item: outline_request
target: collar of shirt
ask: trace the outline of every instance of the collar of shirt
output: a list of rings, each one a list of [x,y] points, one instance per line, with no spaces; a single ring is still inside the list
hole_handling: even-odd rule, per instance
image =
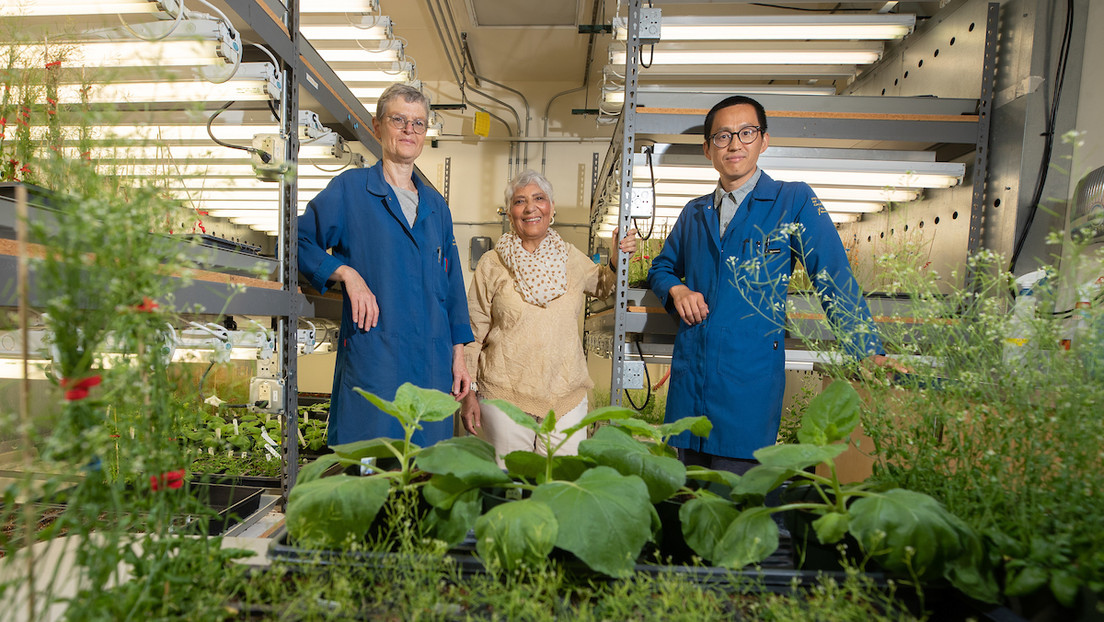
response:
[[[752,177],[746,182],[736,189],[731,192],[725,192],[719,181],[714,192],[714,205],[719,211],[721,202],[727,195],[737,208],[741,204],[743,200],[756,186],[761,176],[762,170],[757,167]]]

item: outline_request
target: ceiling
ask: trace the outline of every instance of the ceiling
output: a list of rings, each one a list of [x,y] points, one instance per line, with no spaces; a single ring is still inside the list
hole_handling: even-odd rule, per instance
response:
[[[419,78],[425,83],[456,82],[440,32],[453,35],[450,41],[466,41],[471,63],[478,75],[508,85],[525,82],[560,82],[582,84],[586,78],[592,86],[601,76],[612,37],[608,34],[579,34],[579,27],[596,24],[608,26],[619,7],[622,15],[627,14],[626,5],[613,0],[408,0],[381,0],[381,12],[393,19],[395,35],[407,40],[406,53],[416,60]],[[664,16],[719,16],[848,14],[857,15],[890,11],[916,14],[919,22],[939,9],[940,2],[891,2],[871,0],[856,2],[812,2],[808,0],[778,0],[773,3],[760,3],[743,0],[695,2],[677,0],[654,3]],[[799,83],[830,84],[832,80],[805,80],[780,75],[752,78],[726,78],[726,83]],[[589,73],[587,69],[588,51],[592,53]]]

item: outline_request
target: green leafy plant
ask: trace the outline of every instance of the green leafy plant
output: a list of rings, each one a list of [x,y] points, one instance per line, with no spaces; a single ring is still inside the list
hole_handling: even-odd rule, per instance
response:
[[[718,564],[736,567],[761,561],[778,548],[778,527],[770,514],[797,510],[818,516],[812,524],[818,539],[825,544],[837,543],[849,532],[867,554],[884,568],[922,582],[944,577],[970,596],[994,602],[997,595],[995,579],[984,559],[981,538],[969,527],[927,494],[903,489],[881,489],[869,482],[842,484],[836,475],[835,460],[847,447],[845,441],[860,420],[860,399],[851,384],[838,380],[811,401],[803,417],[797,444],[775,445],[754,452],[759,464],[738,479],[732,489],[732,497],[741,502],[759,503],[767,493],[788,481],[793,485],[808,484],[816,493],[812,499],[770,507],[753,505],[739,512],[718,541],[700,551]],[[705,510],[697,505],[717,506],[716,502],[692,500],[683,509],[688,513]],[[820,464],[827,464],[830,476],[820,476],[805,469]]]

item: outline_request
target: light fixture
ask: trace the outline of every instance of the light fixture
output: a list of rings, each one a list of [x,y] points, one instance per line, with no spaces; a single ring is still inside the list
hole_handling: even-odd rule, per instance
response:
[[[24,373],[23,360],[20,358],[0,358],[0,379],[24,379]],[[47,378],[45,370],[50,363],[50,361],[42,359],[27,359],[27,379],[32,380],[44,380]]]
[[[151,82],[117,82],[87,86],[78,84],[63,84],[58,87],[58,100],[67,104],[76,104],[82,101],[82,91],[87,88],[88,103],[170,103],[280,100],[282,86],[271,63],[242,63],[235,75],[223,83],[212,83],[201,79]]]
[[[108,0],[104,2],[91,2],[87,0],[35,0],[31,2],[14,2],[6,1],[0,4],[0,17],[15,16],[50,16],[69,17],[79,15],[98,15],[159,13],[167,10],[175,14],[180,9],[173,1],[171,7],[162,5],[171,4],[162,0]]]
[[[406,82],[412,80],[414,73],[414,66],[412,62],[406,61],[386,64],[382,63],[361,63],[360,66],[372,65],[377,67],[373,69],[336,71],[335,73],[347,84],[360,83],[387,83]],[[386,65],[381,68],[377,65]]]
[[[403,60],[405,56],[403,45],[399,40],[382,40],[376,48],[360,47],[341,49],[324,49],[318,50],[319,55],[330,65],[342,63],[354,63],[361,65],[366,63],[395,62]]]
[[[650,50],[646,55],[650,66],[678,65],[867,65],[878,61],[882,53],[882,44],[875,42],[838,42],[831,41],[802,45],[786,42],[764,42],[752,44],[736,44],[721,48],[715,45],[685,44],[657,45],[653,55]],[[623,46],[615,44],[610,47],[609,63],[623,67],[626,62],[626,53]]]
[[[56,45],[66,50],[64,64],[69,66],[100,68],[218,65],[233,64],[239,52],[224,41],[196,38],[149,42],[133,41],[89,42],[63,42]],[[29,46],[13,46],[13,67],[24,68],[40,64],[35,55],[29,52]]]
[[[392,38],[392,22],[388,16],[366,16],[355,24],[339,25],[300,24],[300,32],[308,41],[315,42],[382,40]]]
[[[960,184],[965,172],[965,165],[961,163],[838,159],[828,160],[809,158],[770,157],[765,153],[759,160],[759,166],[774,179],[780,181],[801,181],[814,185],[865,186],[876,188],[947,188]],[[645,166],[634,166],[634,180],[638,183],[648,183],[651,173],[657,181],[716,181],[717,173],[712,167],[676,166],[659,165],[653,167],[652,173]]]
[[[664,17],[661,22],[660,37],[662,41],[694,41],[713,40],[724,41],[747,40],[884,40],[901,38],[911,33],[915,25],[916,16],[905,14],[880,14],[876,15],[756,16],[728,17]],[[627,38],[627,21],[619,16],[613,22],[615,39],[623,41]]]
[[[303,2],[299,9],[301,14],[330,14],[359,13],[373,13],[379,11],[379,0],[327,0],[323,2]]]
[[[862,214],[838,213],[828,213],[833,223],[847,223],[856,222],[860,220]]]
[[[852,214],[879,213],[885,209],[885,203],[869,202],[829,201],[822,201],[822,204],[829,213],[845,213]]]
[[[714,89],[697,86],[678,86],[649,84],[640,86],[637,91],[638,104],[646,104],[648,96],[679,95],[700,95],[713,93],[720,97],[724,97],[736,92],[749,95],[802,95],[831,96],[836,94],[836,88],[831,86],[758,84],[736,85],[723,89]],[[624,92],[623,88],[608,90],[603,93],[603,100],[610,104],[624,104]]]

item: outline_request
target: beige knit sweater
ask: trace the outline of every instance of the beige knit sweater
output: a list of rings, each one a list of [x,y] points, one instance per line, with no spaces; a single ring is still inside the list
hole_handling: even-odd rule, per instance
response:
[[[496,252],[485,253],[480,260],[468,292],[469,311],[475,340],[465,347],[466,364],[478,383],[480,399],[502,399],[539,418],[543,418],[552,410],[558,417],[577,406],[593,385],[583,352],[578,321],[587,295],[603,298],[613,293],[616,276],[606,265],[598,265],[569,243],[567,266],[567,292],[543,308],[524,301],[515,288],[513,279]]]

